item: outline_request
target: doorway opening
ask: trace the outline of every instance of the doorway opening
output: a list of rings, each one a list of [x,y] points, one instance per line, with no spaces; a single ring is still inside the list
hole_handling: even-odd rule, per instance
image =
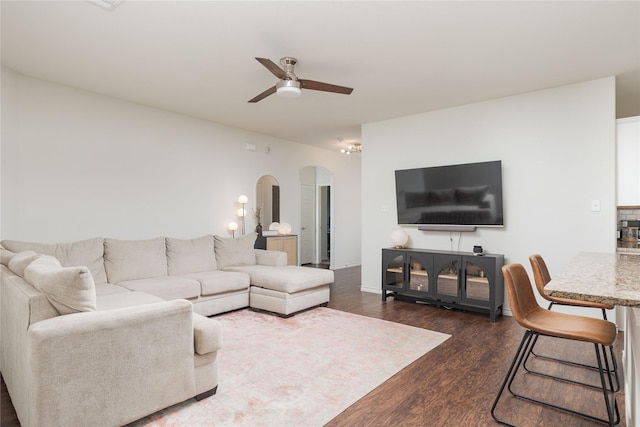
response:
[[[333,215],[332,190],[333,182],[333,174],[323,167],[309,166],[300,170],[300,188],[301,194],[300,223],[301,227],[300,236],[300,265],[321,268],[333,268],[332,256],[334,252],[332,233]]]

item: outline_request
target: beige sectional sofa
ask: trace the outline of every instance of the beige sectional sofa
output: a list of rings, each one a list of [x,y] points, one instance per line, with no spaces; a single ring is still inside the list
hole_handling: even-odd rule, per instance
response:
[[[253,249],[254,234],[237,239],[203,236],[196,239],[159,238],[144,240],[93,239],[61,244],[46,244],[6,240],[2,242],[0,368],[22,426],[98,425],[103,426],[122,425],[192,397],[203,398],[215,394],[217,386],[217,353],[222,347],[221,323],[207,316],[250,306],[284,316],[328,302],[333,271],[287,266],[286,253]]]

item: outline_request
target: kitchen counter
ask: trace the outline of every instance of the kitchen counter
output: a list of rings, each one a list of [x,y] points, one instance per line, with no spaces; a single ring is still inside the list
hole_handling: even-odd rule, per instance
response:
[[[625,412],[627,426],[636,426],[640,416],[640,346],[640,252],[607,254],[603,253],[585,253],[578,254],[565,269],[547,284],[544,294],[575,299],[609,303],[620,306],[624,316],[624,343],[623,360]]]
[[[640,253],[617,253],[613,254],[584,252],[579,254],[565,269],[554,277],[545,287],[545,294],[558,297],[606,303],[622,306],[640,307]]]

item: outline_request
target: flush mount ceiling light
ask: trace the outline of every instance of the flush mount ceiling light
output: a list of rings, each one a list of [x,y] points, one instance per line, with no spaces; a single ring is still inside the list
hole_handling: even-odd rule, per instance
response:
[[[99,6],[107,10],[112,11],[125,0],[88,0],[89,2]]]
[[[346,149],[344,148],[340,150],[341,153],[349,155],[349,154],[354,153],[361,153],[362,151],[362,145],[359,143],[355,143],[351,145],[348,145]]]

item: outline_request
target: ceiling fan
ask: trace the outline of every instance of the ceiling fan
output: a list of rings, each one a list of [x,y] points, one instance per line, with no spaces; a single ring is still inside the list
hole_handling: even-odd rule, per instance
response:
[[[353,90],[352,88],[325,83],[311,80],[299,79],[294,73],[294,68],[298,59],[291,57],[285,57],[280,60],[282,68],[269,59],[256,57],[255,59],[259,62],[273,74],[280,79],[275,86],[270,88],[248,101],[250,103],[255,103],[275,93],[283,97],[298,97],[301,93],[301,89],[306,89],[345,94],[350,94]]]

